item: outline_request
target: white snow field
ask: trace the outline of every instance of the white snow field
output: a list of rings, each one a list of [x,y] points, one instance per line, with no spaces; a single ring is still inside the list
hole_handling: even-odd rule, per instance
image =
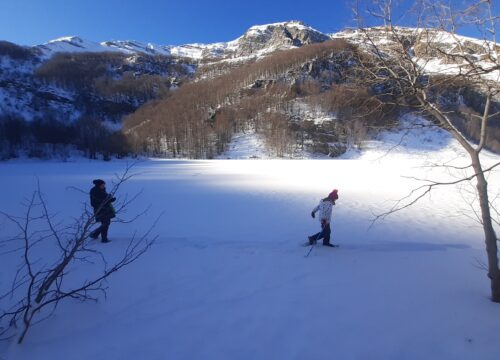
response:
[[[387,133],[382,144],[370,143],[365,150],[342,160],[244,160],[176,161],[146,160],[134,168],[140,174],[128,182],[117,196],[144,191],[130,212],[137,212],[151,204],[150,215],[132,224],[111,224],[109,244],[94,243],[109,257],[124,251],[133,229],[144,230],[159,212],[166,212],[155,230],[159,237],[153,248],[139,260],[110,278],[107,299],[97,303],[65,302],[50,319],[34,326],[21,346],[12,341],[0,342],[0,360],[77,359],[156,359],[381,359],[498,360],[500,356],[500,305],[489,301],[489,283],[484,270],[478,264],[486,261],[481,226],[470,217],[471,186],[441,188],[412,207],[369,227],[374,215],[385,210],[419,183],[401,176],[455,179],[448,169],[423,167],[431,162],[465,164],[466,159],[455,143],[445,136],[429,136],[424,131],[402,142],[403,148],[387,152],[396,136]],[[16,215],[22,213],[21,201],[34,189],[37,176],[51,208],[62,220],[78,214],[86,196],[67,187],[90,188],[92,179],[99,177],[108,181],[125,167],[125,161],[101,162],[79,160],[67,163],[15,161],[0,164],[0,209]],[[317,245],[306,259],[307,248],[299,245],[320,226],[310,215],[311,209],[335,187],[341,196],[333,210],[333,242],[341,245],[334,249]],[[1,258],[0,289],[7,290],[20,254],[3,254]],[[488,177],[492,198],[500,191],[500,173],[494,172]],[[0,219],[0,237],[7,238],[13,229]],[[488,153],[482,158],[486,165],[499,161],[500,157]]]

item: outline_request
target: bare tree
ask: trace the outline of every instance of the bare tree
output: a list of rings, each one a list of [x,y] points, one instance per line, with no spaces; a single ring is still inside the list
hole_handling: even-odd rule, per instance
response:
[[[493,108],[493,103],[500,92],[499,72],[500,68],[499,47],[496,38],[498,16],[494,16],[492,0],[473,1],[463,9],[452,9],[449,2],[436,0],[431,2],[426,0],[420,1],[411,9],[398,9],[392,0],[378,0],[367,2],[357,1],[354,10],[361,38],[356,58],[357,64],[355,78],[371,88],[377,101],[383,104],[392,104],[432,119],[436,124],[449,131],[468,154],[470,163],[462,169],[471,169],[472,173],[459,179],[448,182],[428,181],[396,204],[389,212],[381,214],[379,218],[410,206],[428,194],[437,187],[475,180],[488,261],[487,269],[491,284],[491,301],[500,302],[500,271],[498,261],[497,237],[493,226],[491,201],[488,192],[487,173],[500,165],[496,163],[485,168],[481,162],[481,152],[485,147],[488,137],[488,126],[491,119],[499,115]],[[454,116],[463,116],[459,110],[447,107],[441,100],[443,89],[460,87],[464,85],[471,86],[481,93],[484,100],[480,114],[471,114],[480,120],[480,135],[477,143],[470,139],[455,125]],[[485,37],[484,41],[470,42],[457,34],[461,25],[473,25],[482,30]],[[364,25],[362,8],[370,18],[384,25],[379,27],[368,27]],[[438,75],[430,66],[435,65],[436,57],[442,58],[442,63],[448,64]],[[397,27],[397,21],[400,17],[410,21],[414,28]],[[479,54],[472,56],[470,47],[474,47]]]
[[[86,205],[82,214],[69,225],[65,224],[49,212],[46,200],[39,185],[24,205],[27,211],[20,217],[4,213],[0,213],[13,224],[18,231],[17,235],[5,241],[3,245],[8,245],[9,253],[20,253],[22,260],[16,271],[10,289],[5,293],[0,295],[0,301],[7,302],[7,309],[0,312],[0,336],[7,337],[16,336],[15,329],[20,322],[21,328],[17,343],[22,342],[31,326],[47,318],[61,302],[67,299],[76,299],[81,301],[98,300],[99,295],[106,295],[106,281],[109,276],[135,261],[148,250],[156,238],[151,233],[155,223],[141,236],[134,234],[122,255],[110,263],[89,236],[95,221],[94,213]],[[84,263],[93,264],[94,271],[84,280],[73,277],[69,274],[76,271]],[[130,177],[129,167],[122,175],[118,175],[113,188],[109,195],[110,200]],[[116,208],[117,215],[124,213],[128,206],[136,197],[130,199],[126,197]],[[118,220],[124,222],[134,221],[140,214],[128,220]]]

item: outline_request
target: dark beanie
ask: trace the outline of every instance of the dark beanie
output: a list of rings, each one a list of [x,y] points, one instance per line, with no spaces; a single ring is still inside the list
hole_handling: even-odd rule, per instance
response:
[[[95,179],[97,180],[93,180],[93,184],[97,186],[99,186],[103,184],[105,184],[105,182],[101,179]]]

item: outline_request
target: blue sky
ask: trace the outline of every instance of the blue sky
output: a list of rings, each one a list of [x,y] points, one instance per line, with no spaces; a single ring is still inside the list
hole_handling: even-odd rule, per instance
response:
[[[67,35],[76,35],[95,41],[130,39],[161,44],[179,44],[197,42],[211,42],[232,40],[242,34],[251,25],[290,20],[301,20],[323,32],[332,32],[349,24],[350,10],[344,1],[296,1],[248,0],[244,1],[214,0],[209,1],[195,0],[39,0],[0,0],[0,39],[26,45],[32,45],[42,43],[51,39]]]
[[[58,37],[69,35],[77,35],[87,39],[96,41],[113,40],[135,40],[160,44],[180,44],[198,42],[206,43],[231,40],[239,36],[252,25],[291,20],[301,20],[323,32],[333,32],[353,24],[348,0],[330,0],[312,1],[302,0],[249,0],[242,1],[216,0],[94,0],[0,0],[0,40],[6,40],[25,45],[39,44]]]

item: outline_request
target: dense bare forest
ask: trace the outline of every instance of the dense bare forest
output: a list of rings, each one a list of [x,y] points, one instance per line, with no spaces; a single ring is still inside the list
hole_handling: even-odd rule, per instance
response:
[[[148,103],[126,118],[124,125],[124,131],[134,152],[169,157],[211,158],[224,151],[234,133],[250,129],[262,134],[271,153],[278,157],[284,157],[307,147],[312,151],[325,153],[333,156],[343,152],[349,145],[360,140],[365,133],[363,122],[369,119],[362,115],[361,104],[367,106],[369,91],[363,87],[346,84],[354,47],[343,40],[335,40],[276,53],[263,59],[235,67],[231,63],[226,70],[223,63],[210,67],[209,72],[201,69],[202,79],[184,85],[165,99]],[[313,107],[332,114],[338,121],[315,125],[312,121],[300,121],[300,111],[309,111]],[[375,114],[372,110],[370,119],[376,121],[383,113]]]
[[[128,144],[120,131],[122,117],[134,111],[143,104],[152,99],[159,99],[168,95],[171,87],[179,86],[191,73],[190,64],[182,59],[155,55],[132,55],[108,52],[100,53],[58,53],[42,63],[35,49],[29,49],[6,42],[0,42],[0,56],[4,56],[11,61],[22,61],[23,68],[19,71],[14,70],[10,76],[0,73],[0,90],[16,89],[23,94],[14,100],[23,104],[32,111],[29,117],[25,112],[0,112],[0,158],[5,159],[18,156],[20,152],[32,157],[68,156],[69,152],[75,147],[91,158],[101,155],[108,159],[111,154],[118,156],[131,153]],[[32,67],[34,68],[33,76],[25,72]]]
[[[105,53],[57,53],[49,60],[36,69],[35,76],[43,82],[60,86],[67,89],[83,89],[95,91],[97,95],[113,98],[132,98],[136,101],[140,102],[164,95],[172,85],[172,78],[166,75],[177,73],[181,74],[186,73],[185,64],[182,60],[174,59],[170,57],[145,55],[139,56],[131,56],[120,53],[103,52]],[[134,66],[130,65],[133,61]]]

